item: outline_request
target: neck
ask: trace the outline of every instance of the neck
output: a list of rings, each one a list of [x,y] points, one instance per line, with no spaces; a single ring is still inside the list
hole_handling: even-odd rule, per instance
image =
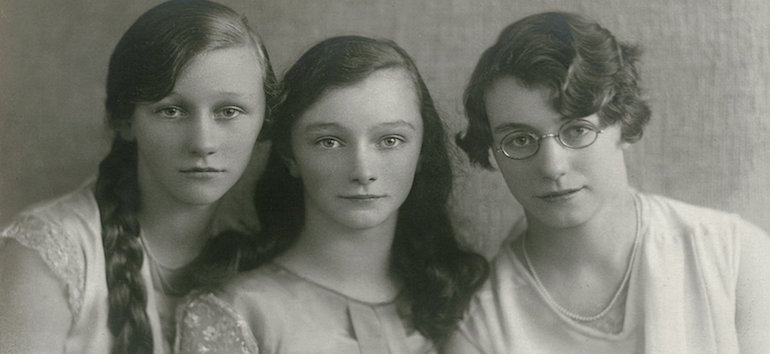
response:
[[[160,205],[161,203],[144,202],[138,216],[142,231],[142,235],[148,247],[152,249],[154,255],[165,265],[176,268],[189,264],[199,253],[209,236],[207,230],[216,209],[216,204],[201,206]]]
[[[376,227],[365,229],[349,229],[330,222],[327,218],[308,215],[304,229],[296,243],[286,252],[277,258],[277,262],[305,277],[350,297],[367,302],[377,302],[388,301],[398,294],[398,285],[390,270],[390,258],[393,239],[395,234],[396,215]]]
[[[627,251],[631,249],[637,232],[636,227],[636,212],[634,198],[632,194],[627,191],[616,197],[613,202],[598,210],[596,214],[583,224],[568,228],[554,228],[539,222],[535,219],[528,216],[529,225],[526,239],[527,249],[531,257],[539,259],[543,263],[559,264],[568,266],[572,265],[592,263],[598,266],[622,266],[626,260]]]

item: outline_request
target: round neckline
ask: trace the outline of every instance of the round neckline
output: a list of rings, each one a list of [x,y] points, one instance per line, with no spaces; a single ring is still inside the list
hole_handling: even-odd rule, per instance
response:
[[[292,276],[302,281],[310,284],[329,293],[333,294],[346,300],[371,307],[382,307],[395,304],[400,300],[404,293],[403,286],[393,298],[378,302],[374,302],[357,299],[304,276],[275,261],[272,261],[265,265],[270,265],[276,268],[275,270]]]
[[[645,236],[644,225],[642,221],[644,205],[642,199],[636,191],[632,189],[631,191],[637,204],[636,212],[637,216],[637,229],[639,241],[639,249],[633,261],[631,274],[627,286],[625,304],[624,303],[623,325],[620,331],[616,333],[606,332],[574,320],[563,314],[557,309],[550,305],[537,285],[534,278],[527,267],[515,252],[513,248],[516,242],[520,242],[520,239],[526,231],[526,229],[519,233],[517,237],[509,241],[507,245],[509,252],[508,256],[511,258],[514,265],[518,270],[518,276],[522,277],[527,285],[531,288],[535,295],[543,304],[544,308],[546,308],[564,323],[575,330],[592,337],[613,340],[622,340],[626,338],[634,331],[638,324],[636,320],[637,316],[636,301],[636,285],[634,279],[638,280]]]
[[[175,268],[168,267],[158,261],[144,238],[140,235],[139,240],[145,254],[145,259],[152,282],[153,288],[165,296],[174,297],[180,297],[185,295],[190,289],[189,279],[186,279],[189,270],[187,265],[181,267]],[[181,291],[178,284],[171,284],[175,282],[183,283]],[[186,291],[184,288],[188,288]]]

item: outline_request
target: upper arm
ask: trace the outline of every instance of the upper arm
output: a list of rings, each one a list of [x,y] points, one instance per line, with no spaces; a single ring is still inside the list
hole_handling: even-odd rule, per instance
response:
[[[37,252],[24,246],[12,239],[5,239],[0,247],[0,315],[0,352],[43,352],[47,353],[62,352],[72,321],[72,314],[69,307],[65,285],[52,271]]]
[[[770,346],[770,297],[770,238],[766,233],[751,225],[738,229],[740,240],[740,260],[736,291],[736,325],[741,352],[748,353],[766,351]]]

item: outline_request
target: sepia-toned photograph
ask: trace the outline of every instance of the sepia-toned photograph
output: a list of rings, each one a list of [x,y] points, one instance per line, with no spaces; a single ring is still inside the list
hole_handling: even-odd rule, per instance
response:
[[[169,0],[8,0],[0,4],[0,252],[0,353],[491,353],[761,353],[770,351],[770,4],[760,0],[593,0]]]

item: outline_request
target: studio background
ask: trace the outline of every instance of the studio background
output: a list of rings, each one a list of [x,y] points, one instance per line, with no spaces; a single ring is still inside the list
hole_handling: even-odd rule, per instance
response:
[[[638,189],[736,213],[770,231],[770,118],[770,2],[759,0],[652,0],[644,2],[633,0],[582,1],[562,0],[432,0],[428,1],[292,0],[223,0],[225,4],[246,15],[264,39],[279,77],[302,52],[321,39],[340,34],[359,34],[394,39],[414,57],[453,136],[465,127],[462,105],[462,90],[481,52],[493,43],[502,27],[527,15],[548,10],[577,11],[600,22],[620,39],[640,44],[644,50],[641,62],[642,82],[654,112],[643,139],[629,149],[626,155],[631,184]],[[104,90],[109,56],[121,35],[139,15],[159,1],[77,0],[73,1],[5,0],[0,6],[0,225],[7,223],[13,215],[29,204],[69,192],[95,173],[100,159],[106,154],[111,137],[104,122]],[[455,145],[457,181],[452,206],[460,235],[475,247],[489,255],[521,212],[498,173],[472,168]]]

